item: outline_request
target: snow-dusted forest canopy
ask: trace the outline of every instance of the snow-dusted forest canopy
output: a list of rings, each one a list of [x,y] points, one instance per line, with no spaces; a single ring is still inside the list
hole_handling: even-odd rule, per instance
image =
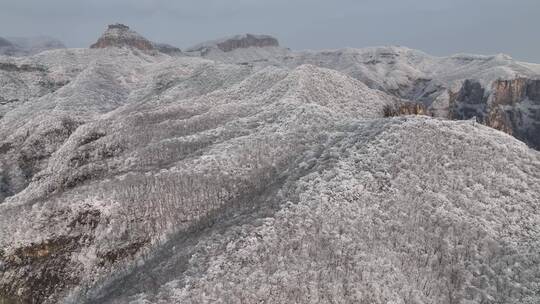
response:
[[[0,303],[384,303],[409,304],[538,303],[540,299],[540,152],[534,149],[540,103],[537,82],[540,66],[516,61],[506,56],[457,55],[443,59],[405,48],[378,48],[296,52],[281,47],[269,35],[240,35],[204,43],[186,52],[156,44],[120,25],[112,25],[91,49],[57,49],[26,57],[0,56]]]

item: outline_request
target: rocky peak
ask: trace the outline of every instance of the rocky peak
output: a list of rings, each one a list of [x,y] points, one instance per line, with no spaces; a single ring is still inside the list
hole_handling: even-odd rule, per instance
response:
[[[98,40],[98,41],[90,46],[90,48],[97,48],[120,47],[130,47],[142,50],[154,50],[153,44],[148,40],[136,32],[132,30],[126,25],[117,23],[108,26],[108,28]]]
[[[115,24],[108,25],[108,29],[111,30],[112,30],[116,29],[126,31],[130,30],[129,26],[124,25],[124,24],[117,23]]]
[[[187,50],[190,51],[199,51],[203,52],[207,51],[211,49],[218,49],[224,52],[229,52],[238,49],[242,48],[259,47],[279,47],[279,43],[277,39],[271,36],[267,35],[244,34],[230,37],[224,38],[218,40],[202,43]]]

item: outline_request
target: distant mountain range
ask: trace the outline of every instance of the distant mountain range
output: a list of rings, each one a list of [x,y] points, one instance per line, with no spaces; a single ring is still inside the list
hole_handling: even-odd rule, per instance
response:
[[[202,57],[222,62],[247,65],[256,67],[273,66],[292,68],[305,64],[309,64],[338,71],[361,81],[369,86],[400,98],[407,101],[403,109],[406,113],[411,102],[416,103],[422,113],[432,116],[461,120],[476,118],[479,122],[511,134],[533,147],[540,150],[540,65],[516,61],[506,55],[485,56],[460,54],[448,57],[434,57],[419,51],[401,47],[379,47],[360,49],[347,49],[320,51],[292,51],[274,44],[264,47],[240,47],[224,51],[217,46],[225,42],[203,43],[202,47],[192,48],[191,51],[199,51]]]
[[[47,50],[60,49],[65,48],[65,45],[60,41],[56,39],[50,37],[42,36],[36,37],[12,37],[4,38],[0,37],[0,55],[17,56],[23,56],[34,55]]]
[[[111,24],[90,48],[66,48],[49,40],[0,39],[0,157],[0,303],[417,303],[539,303],[540,295],[540,65],[516,61],[506,55],[461,55],[437,57],[403,47],[384,47],[296,52],[280,45],[277,39],[269,35],[243,34],[205,42],[184,50],[151,41],[123,24]],[[8,53],[8,48],[20,48],[19,53]]]

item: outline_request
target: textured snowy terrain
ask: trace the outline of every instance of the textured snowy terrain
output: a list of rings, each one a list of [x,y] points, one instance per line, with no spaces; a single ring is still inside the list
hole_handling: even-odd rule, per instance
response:
[[[254,65],[284,65],[289,67],[304,64],[311,64],[337,70],[386,90],[399,90],[401,86],[410,85],[410,81],[418,79],[433,79],[441,85],[456,89],[459,82],[468,79],[478,79],[487,85],[498,79],[511,79],[517,76],[528,77],[540,77],[540,65],[520,62],[513,60],[510,56],[502,54],[490,56],[462,54],[455,55],[448,57],[435,57],[420,51],[403,47],[390,46],[392,47],[376,47],[357,49],[352,48],[321,51],[292,51],[283,47],[239,49],[229,52],[224,52],[214,49],[204,56],[212,59],[232,63],[248,63]]]
[[[505,56],[458,56],[438,58],[404,48],[295,52],[275,46],[250,47],[234,42],[240,48],[225,52],[205,42],[205,59],[195,52],[167,54],[130,48],[72,49],[54,50],[23,58],[0,57],[0,200],[0,303],[478,303],[539,303],[540,293],[540,153],[511,136],[471,120],[455,121],[421,116],[385,117],[385,109],[403,101],[417,79],[430,79],[421,92],[436,88],[436,97],[425,98],[434,104],[443,90],[471,78],[484,83],[520,75],[532,78],[539,73],[536,65],[516,62]]]
[[[437,57],[403,47],[378,47],[359,49],[346,49],[319,51],[293,51],[277,46],[261,48],[239,48],[229,52],[223,52],[219,48],[207,46],[207,51],[201,56],[214,60],[257,67],[276,66],[292,68],[304,64],[308,64],[337,70],[361,81],[371,87],[413,102],[424,108],[423,113],[438,117],[465,120],[475,118],[484,124],[511,134],[536,149],[540,149],[540,71],[540,65],[516,61],[504,54],[489,56],[461,54],[447,57]]]

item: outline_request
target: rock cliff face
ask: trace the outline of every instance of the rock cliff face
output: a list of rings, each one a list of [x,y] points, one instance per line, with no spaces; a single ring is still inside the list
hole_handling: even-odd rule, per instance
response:
[[[263,35],[259,35],[247,34],[242,36],[232,38],[217,44],[218,48],[225,52],[229,52],[236,49],[241,48],[258,47],[262,47],[279,46],[279,42],[274,37]]]
[[[476,116],[479,121],[489,126],[515,136],[524,141],[532,147],[538,149],[540,148],[540,80],[525,78],[519,78],[510,80],[498,80],[492,83],[491,88],[484,88],[478,81],[466,80],[458,93],[451,93],[450,103],[451,113],[450,118],[455,119],[469,119]]]
[[[496,81],[493,85],[493,103],[499,105],[514,105],[526,99],[534,101],[540,101],[540,80],[535,80],[524,78],[519,78],[512,80],[502,80]]]
[[[99,38],[97,42],[91,45],[90,48],[97,48],[120,47],[131,47],[142,50],[147,51],[155,49],[153,44],[148,40],[139,34],[132,30],[128,26],[121,24],[114,24],[108,26],[108,28],[103,35]]]
[[[488,116],[487,125],[504,131],[515,136],[524,141],[536,149],[540,149],[540,80],[524,78],[519,78],[511,80],[500,80],[495,82],[492,88],[493,92],[488,104],[491,109]]]
[[[516,128],[516,122],[511,119],[512,115],[517,113],[514,111],[506,111],[499,107],[495,107],[488,112],[483,121],[484,124],[493,128],[504,132],[511,135],[517,135],[515,130]]]
[[[476,116],[481,121],[483,121],[486,114],[486,108],[487,102],[486,91],[479,81],[467,79],[464,82],[461,88],[457,93],[450,92],[450,110],[449,119],[469,119]]]
[[[188,49],[188,51],[193,52],[201,52],[203,55],[207,53],[212,49],[218,49],[224,52],[231,52],[238,49],[252,48],[275,47],[279,47],[279,43],[277,39],[271,36],[267,35],[243,34],[217,40],[205,42],[195,46]]]

